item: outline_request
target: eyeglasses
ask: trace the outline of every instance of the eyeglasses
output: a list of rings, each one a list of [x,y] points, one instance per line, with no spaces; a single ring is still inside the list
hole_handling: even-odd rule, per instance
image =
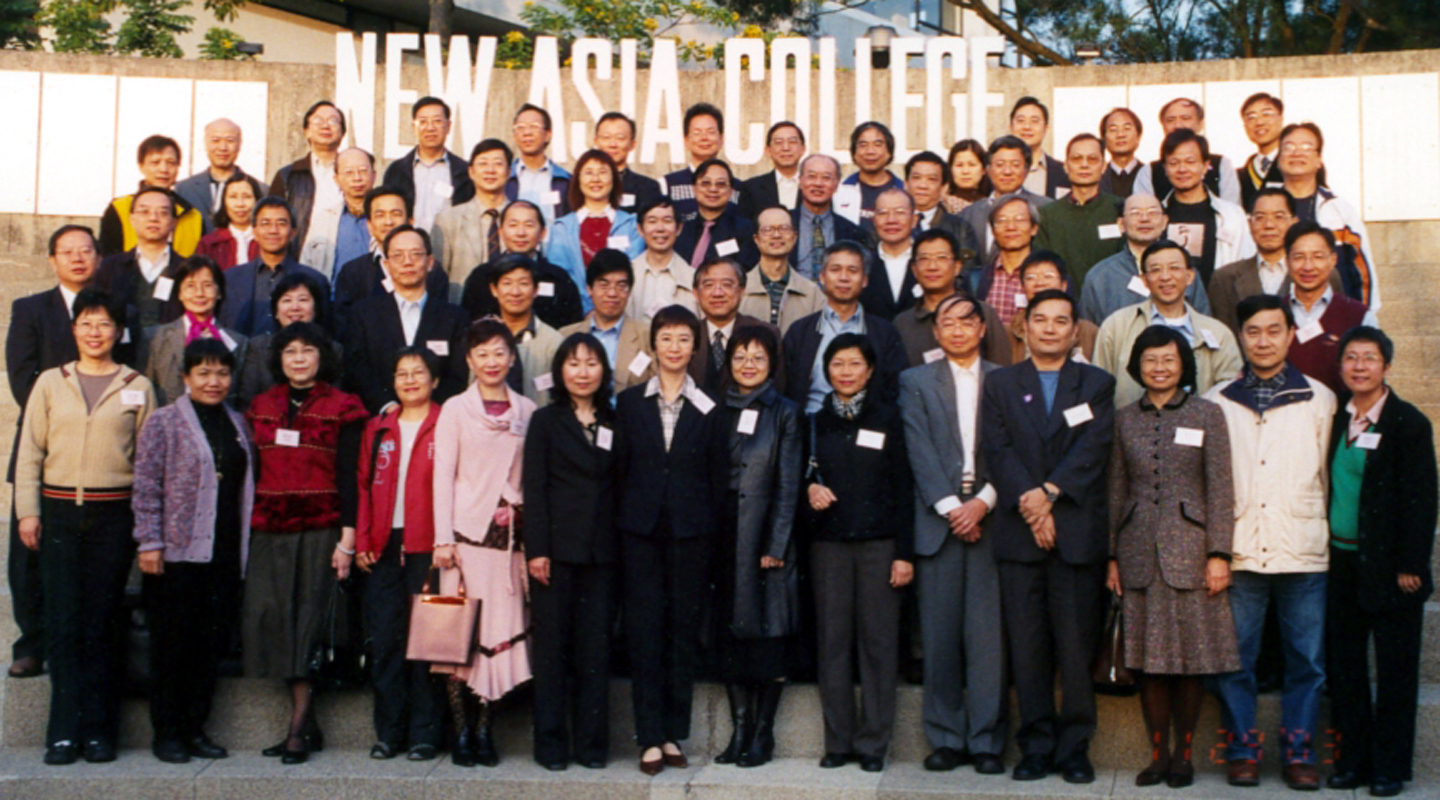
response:
[[[1298,153],[1307,154],[1318,151],[1318,147],[1314,143],[1289,142],[1282,145],[1281,150],[1284,153]]]
[[[1382,355],[1374,353],[1356,353],[1352,352],[1345,354],[1342,358],[1342,362],[1351,365],[1360,365],[1373,366],[1382,364],[1384,360]]]
[[[702,189],[709,190],[728,189],[731,183],[727,180],[719,180],[717,181],[702,181],[695,184]]]
[[[738,366],[752,365],[757,366],[768,366],[768,357],[765,353],[753,354],[736,353],[731,360],[732,364]]]
[[[780,225],[768,226],[759,228],[758,233],[763,236],[779,234],[787,234],[795,231],[792,225]]]
[[[1279,117],[1279,113],[1274,108],[1266,108],[1261,110],[1247,112],[1243,117],[1245,121],[1250,122],[1256,121],[1260,119],[1273,119]]]

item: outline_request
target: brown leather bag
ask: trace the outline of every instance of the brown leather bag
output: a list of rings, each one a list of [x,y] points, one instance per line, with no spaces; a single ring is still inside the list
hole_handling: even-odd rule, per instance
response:
[[[1124,628],[1123,606],[1120,596],[1112,594],[1101,643],[1092,666],[1092,681],[1100,688],[1125,689],[1136,685],[1135,676],[1125,665]]]
[[[407,645],[407,659],[454,666],[467,666],[473,658],[480,616],[481,600],[466,598],[463,571],[460,576],[457,596],[429,594],[432,584],[438,586],[438,571],[432,569],[420,594],[413,596]]]

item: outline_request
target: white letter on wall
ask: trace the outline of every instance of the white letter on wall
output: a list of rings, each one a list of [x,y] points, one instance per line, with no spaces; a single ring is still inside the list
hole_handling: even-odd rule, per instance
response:
[[[987,61],[989,56],[1003,54],[1006,40],[999,36],[969,38],[970,77],[967,89],[970,109],[968,137],[983,142],[989,142],[987,113],[988,108],[1002,105],[1004,101],[1004,94],[989,94],[987,88]]]
[[[896,145],[894,156],[896,162],[906,162],[914,152],[908,145],[908,108],[923,108],[925,98],[923,94],[908,92],[909,55],[924,53],[926,37],[899,37],[891,40],[890,47],[891,62],[889,71],[891,80],[890,99],[890,127],[895,137]]]
[[[764,148],[765,124],[756,122],[744,123],[741,78],[742,61],[747,57],[750,81],[764,81],[764,72],[765,43],[761,39],[732,38],[725,41],[725,117],[731,121],[732,135],[725,139],[725,155],[732,165],[750,165],[760,161]],[[749,138],[749,147],[741,145],[744,138]]]
[[[926,115],[926,148],[938,154],[945,154],[949,148],[948,142],[958,141],[965,128],[964,107],[958,94],[953,98],[956,117],[953,138],[947,138],[944,115],[945,104],[941,94],[944,80],[944,56],[949,54],[951,58],[951,77],[958,81],[966,76],[966,40],[961,37],[944,36],[927,38],[925,57],[926,83],[925,105]]]
[[[334,97],[336,105],[348,118],[348,129],[355,145],[373,153],[374,146],[377,35],[372,32],[361,34],[361,57],[358,64],[355,59],[354,36],[349,32],[338,32],[336,36],[336,79]]]
[[[451,105],[454,115],[460,122],[452,128],[451,143],[456,152],[468,154],[470,147],[482,139],[485,125],[488,95],[497,43],[496,37],[481,37],[478,41],[478,53],[472,72],[468,37],[457,35],[451,39],[448,76],[441,62],[443,55],[438,35],[425,35],[425,50],[430,94],[442,98]]]
[[[851,159],[846,147],[836,147],[837,98],[836,83],[836,40],[832,37],[822,37],[819,41],[819,106],[818,133],[813,148],[814,152],[831,155],[842,165],[849,164]]]
[[[636,114],[636,82],[638,51],[638,41],[634,39],[623,39],[620,43],[621,82],[620,111],[634,121]]]
[[[420,97],[415,90],[401,90],[400,84],[403,62],[403,51],[420,49],[420,36],[414,33],[387,33],[384,121],[384,149],[381,155],[386,161],[404,156],[408,148],[400,143],[400,106],[407,104],[412,104]]]
[[[770,121],[771,125],[787,119],[797,124],[806,140],[810,142],[810,94],[811,48],[809,39],[800,37],[783,37],[773,40],[770,47],[771,63],[771,100]],[[787,92],[789,75],[788,62],[792,57],[795,63],[794,116],[788,114]]]
[[[551,139],[550,157],[554,162],[563,164],[569,160],[563,126],[565,118],[558,50],[558,41],[555,37],[543,36],[535,39],[532,73],[528,102],[546,110],[554,121],[558,121],[561,127],[558,135]]]
[[[654,164],[657,147],[663,143],[669,147],[669,161],[682,164],[685,160],[678,74],[677,48],[675,39],[662,38],[655,40],[651,59],[645,116],[643,125],[640,164]],[[668,125],[660,128],[662,112]]]
[[[854,62],[855,66],[854,93],[855,112],[854,123],[856,127],[871,119],[871,103],[872,99],[871,82],[872,75],[871,44],[867,36],[854,40]]]
[[[589,148],[591,127],[606,111],[589,79],[589,63],[592,57],[596,63],[595,78],[609,81],[612,73],[613,47],[609,40],[597,38],[582,38],[575,41],[571,50],[571,82],[590,115],[590,121],[571,121],[570,139],[573,153],[582,153]]]

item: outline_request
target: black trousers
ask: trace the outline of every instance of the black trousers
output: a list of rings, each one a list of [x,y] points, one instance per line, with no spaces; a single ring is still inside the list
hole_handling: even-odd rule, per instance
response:
[[[213,563],[165,563],[162,576],[145,576],[144,589],[151,640],[151,671],[150,714],[156,740],[183,740],[201,734],[211,709],[222,658],[226,655],[235,630],[235,612],[239,605],[241,583],[239,562]]]
[[[566,717],[573,720],[573,754],[580,761],[606,760],[608,752],[610,628],[614,615],[614,595],[617,567],[613,564],[569,564],[551,560],[550,586],[530,581],[532,637],[531,642],[532,671],[534,676],[534,757],[543,763],[571,758],[572,742]]]
[[[7,560],[7,576],[12,598],[13,614],[20,634],[12,646],[12,657],[17,660],[28,657],[44,659],[44,612],[40,554],[25,547],[19,536],[19,526],[12,497],[9,536],[9,548]]]
[[[432,564],[432,555],[428,553],[404,553],[402,565],[403,530],[393,530],[386,547],[363,584],[363,613],[371,650],[371,674],[374,691],[374,723],[377,739],[399,747],[427,744],[439,747],[442,742],[442,721],[445,708],[444,692],[439,678],[431,673],[429,662],[407,661],[406,654],[412,596],[421,592]],[[438,592],[438,585],[430,587]]]
[[[42,498],[40,559],[43,582],[47,654],[51,676],[51,706],[46,745],[67,741],[78,744],[95,739],[114,741],[118,731],[120,669],[118,623],[125,583],[134,554],[133,521],[129,499],[76,505],[74,501]]]
[[[1419,665],[1423,628],[1423,603],[1373,614],[1361,608],[1358,597],[1358,553],[1332,548],[1327,591],[1326,625],[1328,661],[1327,683],[1332,693],[1332,715],[1339,737],[1337,768],[1398,780],[1411,781],[1418,698]],[[1367,651],[1373,636],[1376,656],[1376,692],[1372,702]]]
[[[1044,561],[1033,563],[998,561],[1002,607],[1009,660],[1012,666],[1021,723],[1015,738],[1023,755],[1048,755],[1058,762],[1086,751],[1096,728],[1097,714],[1091,667],[1101,628],[1105,564],[1070,565],[1053,550]],[[1057,715],[1054,695],[1056,667],[1063,698]]]
[[[641,748],[657,747],[666,742],[678,742],[689,737],[694,684],[700,663],[700,631],[703,623],[704,599],[709,595],[708,576],[709,543],[701,538],[675,539],[663,525],[652,538],[626,534],[622,538],[625,625],[630,664],[637,742]]]

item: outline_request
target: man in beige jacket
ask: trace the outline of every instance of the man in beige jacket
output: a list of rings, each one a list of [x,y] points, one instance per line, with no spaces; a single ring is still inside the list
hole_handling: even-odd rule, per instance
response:
[[[757,219],[757,230],[754,240],[760,253],[758,264],[749,271],[740,306],[741,314],[768,321],[779,328],[782,335],[798,319],[821,310],[827,303],[818,285],[791,268],[789,258],[796,244],[796,233],[790,212],[778,205],[761,211]]]

